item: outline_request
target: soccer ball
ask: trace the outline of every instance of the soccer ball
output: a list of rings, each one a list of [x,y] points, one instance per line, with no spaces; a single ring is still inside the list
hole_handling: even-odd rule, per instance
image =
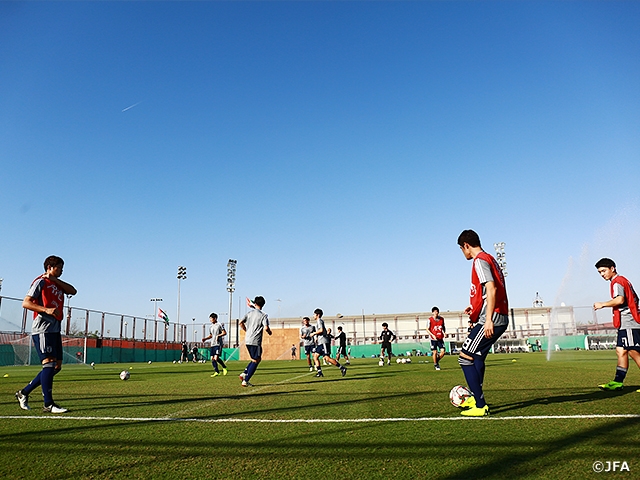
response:
[[[401,363],[404,364],[406,364],[406,360],[404,357],[402,360],[401,358]]]
[[[90,365],[93,369],[95,367],[95,363],[93,362],[92,361]]]
[[[176,364],[177,363],[176,360],[173,360],[173,364]]]
[[[123,370],[120,374],[120,379],[123,380],[127,380],[130,378],[130,374],[129,371],[125,370]]]
[[[406,361],[406,363],[411,363],[411,359],[409,358],[407,358]]]
[[[400,364],[401,363],[401,359],[399,358],[397,358],[396,361],[397,364]]]
[[[148,364],[152,364],[152,363],[151,359],[149,362],[148,360]]]
[[[457,385],[451,389],[449,396],[452,405],[459,408],[466,399],[472,397],[473,395],[467,388],[461,385]]]
[[[378,365],[382,367],[383,365],[384,367],[384,360],[382,359],[380,359],[378,363]]]

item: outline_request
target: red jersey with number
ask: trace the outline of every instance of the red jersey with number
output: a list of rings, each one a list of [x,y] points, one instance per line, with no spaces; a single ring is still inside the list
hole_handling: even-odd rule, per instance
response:
[[[616,284],[620,284],[624,288],[625,306],[618,306],[612,307],[613,317],[613,324],[616,329],[620,328],[621,324],[621,311],[622,307],[629,308],[631,314],[636,322],[640,324],[640,313],[638,309],[639,302],[638,297],[630,281],[621,275],[616,275],[611,281],[610,286],[610,290],[612,298],[615,298],[614,288]]]
[[[486,297],[484,289],[484,284],[490,281],[494,282],[496,289],[495,307],[493,312],[487,312],[487,316],[497,313],[504,315],[508,315],[508,302],[505,281],[503,273],[494,257],[482,250],[473,260],[470,295],[470,304],[472,308],[471,313],[469,317],[472,322],[477,322],[481,314],[486,301]],[[487,277],[481,278],[476,264],[481,261],[485,261],[490,270],[491,278]]]
[[[64,292],[57,285],[47,278],[39,276],[32,282],[32,286],[39,282],[40,282],[40,287],[33,293],[37,296],[33,297],[36,303],[46,308],[57,308],[57,314],[53,317],[60,322],[63,318]],[[34,319],[40,314],[34,312]]]
[[[429,330],[432,335],[438,340],[443,340],[445,332],[444,323],[444,318],[440,316],[435,317],[437,318],[431,317],[429,319]]]

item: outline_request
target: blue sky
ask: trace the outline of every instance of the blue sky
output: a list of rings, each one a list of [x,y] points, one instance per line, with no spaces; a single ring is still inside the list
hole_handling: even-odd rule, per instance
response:
[[[182,283],[182,319],[205,319],[210,311],[227,311],[226,264],[230,257],[238,260],[236,296],[265,295],[271,317],[308,315],[319,306],[329,314],[383,313],[462,309],[467,305],[470,268],[455,243],[462,229],[475,228],[490,253],[494,242],[506,241],[510,303],[515,307],[529,306],[538,291],[548,305],[558,302],[586,305],[608,297],[608,289],[591,265],[602,256],[612,256],[631,280],[640,283],[638,181],[640,174],[640,2],[388,2],[4,2],[0,4],[0,277],[4,278],[2,294],[22,298],[47,254],[61,255],[66,261],[64,278],[79,289],[72,305],[135,315],[151,314],[153,297],[163,297],[162,307],[175,319],[178,265],[188,266],[188,279]]]

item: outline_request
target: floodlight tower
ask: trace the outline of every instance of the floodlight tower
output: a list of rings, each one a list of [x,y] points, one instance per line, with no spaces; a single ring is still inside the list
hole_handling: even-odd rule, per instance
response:
[[[177,310],[177,316],[178,332],[181,337],[180,322],[180,297],[181,299],[180,290],[181,280],[185,280],[187,277],[186,273],[187,271],[186,267],[182,266],[178,266],[177,278],[178,280],[178,287]]]
[[[230,259],[229,258],[227,266],[227,290],[229,293],[229,311],[228,313],[229,329],[231,328],[232,314],[232,296],[235,289],[235,280],[237,261],[238,260]],[[236,332],[236,337],[238,337],[238,332]]]
[[[505,248],[505,242],[494,243],[494,248],[496,252],[497,261],[505,277],[508,275]]]

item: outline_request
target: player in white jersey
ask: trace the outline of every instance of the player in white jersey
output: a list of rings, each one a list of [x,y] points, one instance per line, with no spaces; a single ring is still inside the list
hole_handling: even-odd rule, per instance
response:
[[[239,326],[246,332],[245,339],[245,344],[249,353],[251,360],[240,377],[242,381],[242,386],[247,387],[252,385],[249,381],[255,372],[262,358],[262,342],[263,332],[266,331],[268,335],[272,334],[269,324],[268,315],[261,311],[267,301],[261,296],[256,296],[254,301],[249,303],[250,309],[241,321]]]
[[[202,339],[202,343],[210,339],[210,352],[212,364],[214,372],[210,377],[215,377],[220,374],[218,364],[222,365],[222,374],[226,376],[228,371],[224,362],[220,357],[222,353],[223,345],[223,338],[227,333],[223,324],[218,321],[218,315],[215,313],[211,313],[209,317],[211,322],[210,329],[210,334]]]
[[[316,321],[316,330],[312,335],[317,339],[317,343],[314,349],[314,360],[317,372],[315,377],[323,377],[323,374],[319,359],[321,355],[325,361],[339,368],[343,377],[346,376],[347,368],[343,366],[336,360],[331,357],[331,338],[322,318],[323,312],[320,308],[314,311],[314,318]]]
[[[315,338],[312,334],[315,332],[315,328],[312,324],[311,326],[309,317],[303,317],[303,325],[300,330],[300,337],[303,342],[303,346],[309,367],[309,371],[313,371],[314,369],[312,362],[313,350],[315,346]]]

